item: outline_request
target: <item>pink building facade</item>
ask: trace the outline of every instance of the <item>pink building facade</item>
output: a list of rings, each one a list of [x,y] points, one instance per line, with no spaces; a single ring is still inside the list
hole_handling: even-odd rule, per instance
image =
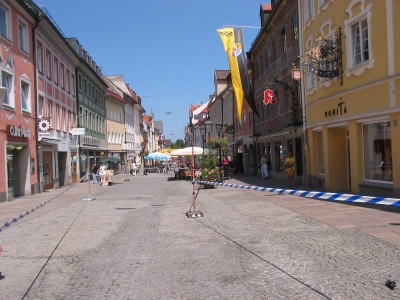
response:
[[[0,201],[8,201],[20,196],[29,195],[39,191],[37,163],[37,156],[35,126],[36,122],[35,105],[35,84],[34,47],[32,41],[32,30],[35,22],[32,16],[19,1],[10,1],[0,0],[0,24],[0,61],[1,83],[2,88],[0,92],[1,105],[0,122]]]
[[[75,70],[79,62],[79,58],[66,39],[45,13],[38,22],[35,33],[37,87],[38,143],[41,191],[68,185],[78,180],[77,155],[78,150],[77,136],[70,135],[69,131],[76,127],[76,85]]]

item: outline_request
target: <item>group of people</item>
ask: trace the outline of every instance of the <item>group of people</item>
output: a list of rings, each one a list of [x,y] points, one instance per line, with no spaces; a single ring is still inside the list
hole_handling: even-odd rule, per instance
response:
[[[107,169],[106,167],[103,162],[102,164],[101,162],[100,167],[97,167],[96,163],[95,162],[92,166],[92,181],[94,184],[101,183],[99,179],[102,173],[103,175]]]
[[[288,156],[285,161],[285,165],[287,178],[289,187],[294,187],[295,183],[294,176],[295,160],[291,151],[288,151]],[[268,179],[269,176],[268,171],[268,163],[265,153],[261,158],[261,169],[260,167],[261,178],[266,179]]]

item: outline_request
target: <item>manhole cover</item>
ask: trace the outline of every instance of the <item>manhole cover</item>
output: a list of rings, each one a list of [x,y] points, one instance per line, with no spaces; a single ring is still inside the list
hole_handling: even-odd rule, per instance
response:
[[[134,209],[136,208],[116,208],[116,210],[127,210]]]

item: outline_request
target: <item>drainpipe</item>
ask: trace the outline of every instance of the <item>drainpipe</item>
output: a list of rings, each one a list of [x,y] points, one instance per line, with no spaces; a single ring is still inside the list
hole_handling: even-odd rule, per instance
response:
[[[300,82],[301,84],[302,108],[303,121],[304,149],[306,156],[306,173],[303,169],[303,185],[305,176],[309,176],[309,169],[310,163],[309,158],[308,141],[308,137],[306,123],[307,120],[306,115],[306,104],[305,83],[303,78]],[[300,57],[303,57],[304,52],[303,49],[303,32],[302,28],[303,26],[301,4],[301,0],[298,0],[298,4],[299,26],[299,51]]]
[[[40,145],[38,141],[38,127],[37,123],[38,111],[37,112],[38,106],[38,99],[37,66],[36,43],[36,29],[39,25],[40,22],[43,17],[43,15],[41,11],[40,11],[38,15],[35,17],[35,24],[32,29],[33,50],[34,66],[35,71],[34,74],[34,93],[35,97],[34,106],[34,112],[35,112],[33,116],[35,121],[35,135],[36,153],[36,157],[37,173],[38,189],[39,193],[41,193],[41,187],[40,174],[41,170],[40,163]]]
[[[77,75],[78,75],[78,67],[75,67],[75,76],[76,84],[75,82],[76,92],[76,127],[79,128],[80,121],[79,121],[82,116],[79,116],[80,109],[79,104],[79,79]],[[78,177],[78,182],[81,178],[81,154],[80,139],[80,135],[78,135],[78,144],[76,158],[76,163],[77,165],[76,170]]]

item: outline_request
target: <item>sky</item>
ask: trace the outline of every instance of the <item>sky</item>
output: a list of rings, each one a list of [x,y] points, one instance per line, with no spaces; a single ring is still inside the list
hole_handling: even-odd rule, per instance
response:
[[[122,75],[125,81],[142,99],[142,105],[148,114],[153,111],[155,120],[162,121],[165,138],[174,142],[178,139],[184,140],[184,127],[189,123],[189,108],[191,104],[205,103],[214,92],[213,74],[215,70],[229,70],[227,55],[217,31],[227,25],[256,27],[260,26],[259,10],[262,3],[270,3],[269,0],[262,2],[258,0],[131,0],[70,0],[66,1],[54,0],[34,0],[36,4],[45,7],[66,37],[76,37],[80,43],[102,69],[102,74],[106,76]],[[244,27],[244,44],[245,52],[249,50],[260,29]]]

